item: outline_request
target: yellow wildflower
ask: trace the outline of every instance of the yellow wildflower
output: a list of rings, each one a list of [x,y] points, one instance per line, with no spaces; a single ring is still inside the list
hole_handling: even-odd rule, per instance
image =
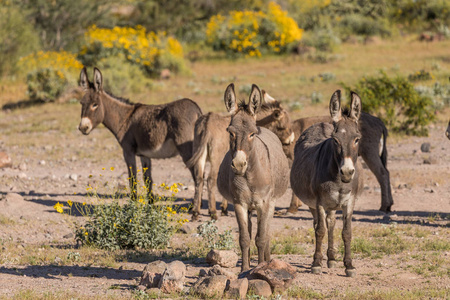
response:
[[[63,204],[62,204],[58,202],[56,202],[58,203],[53,206],[55,210],[59,213],[63,213]]]
[[[114,167],[110,167],[110,170],[113,171],[114,171],[115,168]]]
[[[73,203],[71,200],[68,200],[67,202],[70,207],[72,207]]]

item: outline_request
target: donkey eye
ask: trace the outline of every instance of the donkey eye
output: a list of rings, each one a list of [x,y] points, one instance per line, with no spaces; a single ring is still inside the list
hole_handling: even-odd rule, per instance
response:
[[[98,106],[97,102],[96,104],[95,102],[92,106],[92,109],[96,109]]]
[[[235,134],[233,132],[229,131],[230,137],[230,138],[234,139],[235,138]]]
[[[355,145],[359,143],[360,139],[358,138],[356,138],[354,142],[355,144]]]
[[[249,138],[253,138],[254,137],[256,133],[251,133],[249,136]]]

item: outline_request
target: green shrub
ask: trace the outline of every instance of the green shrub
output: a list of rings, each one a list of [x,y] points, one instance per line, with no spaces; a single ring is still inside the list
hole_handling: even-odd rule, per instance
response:
[[[129,64],[122,53],[118,53],[117,55],[107,57],[102,59],[96,64],[105,75],[104,84],[105,90],[110,91],[113,95],[124,96],[134,93],[140,93],[152,88],[153,84],[151,79],[146,76],[142,69],[137,64]]]
[[[51,69],[40,69],[27,74],[27,92],[31,100],[37,100],[46,102],[53,101],[59,97],[65,89],[68,82],[64,75],[59,71]]]
[[[341,40],[338,36],[333,29],[326,27],[328,28],[319,28],[305,34],[305,39],[304,37],[303,43],[308,46],[313,47],[319,51],[317,52],[333,52],[341,42]]]
[[[233,238],[231,234],[231,230],[226,230],[222,233],[218,233],[218,228],[215,224],[215,220],[211,220],[201,224],[197,229],[199,234],[202,238],[204,243],[207,248],[211,249],[228,250],[233,249],[234,245]]]
[[[352,34],[366,36],[373,36],[377,35],[384,36],[389,36],[390,32],[388,28],[388,21],[385,19],[373,19],[367,16],[362,15],[358,14],[349,14],[342,18],[339,24],[339,28],[341,32],[341,36],[345,37]]]
[[[423,70],[421,70],[409,75],[408,76],[408,80],[413,81],[424,81],[434,79],[434,77],[430,72]]]
[[[347,86],[345,87],[348,92],[352,90],[358,93],[362,100],[363,110],[379,117],[386,125],[392,131],[414,135],[427,135],[429,130],[425,127],[436,118],[432,106],[433,103],[431,98],[420,94],[415,90],[413,85],[404,77],[398,76],[393,78],[389,77],[386,73],[381,71],[380,75],[376,76],[370,76],[361,78],[355,87],[351,88]]]

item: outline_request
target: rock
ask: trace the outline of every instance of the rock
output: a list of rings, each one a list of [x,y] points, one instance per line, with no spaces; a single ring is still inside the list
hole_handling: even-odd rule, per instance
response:
[[[69,180],[70,179],[74,181],[77,181],[78,177],[78,175],[76,174],[72,174],[69,176]]]
[[[167,267],[162,276],[158,286],[163,293],[181,292],[183,289],[185,278],[186,267],[184,263],[180,261],[174,261],[166,265]]]
[[[17,178],[22,179],[26,179],[27,177],[28,176],[24,173],[22,172],[18,174],[17,177]]]
[[[45,165],[46,163],[46,161],[45,160],[41,160],[40,162],[39,160],[39,165]]]
[[[276,290],[283,291],[290,286],[295,278],[296,274],[296,269],[289,264],[281,260],[277,259],[273,259],[268,262],[263,262],[249,272],[248,279],[261,279],[267,281],[272,289],[272,290]]]
[[[75,237],[74,236],[74,234],[73,233],[69,233],[65,235],[64,234],[63,238],[68,239]]]
[[[226,276],[229,280],[233,280],[237,278],[237,275],[232,272],[229,271],[224,269],[218,265],[214,265],[208,272],[208,274],[209,276],[222,275]]]
[[[225,295],[226,298],[237,299],[245,299],[248,289],[249,283],[247,278],[243,278],[239,279],[231,280],[226,290],[226,294]]]
[[[437,161],[434,157],[430,156],[430,157],[424,159],[423,164],[436,164],[437,162]]]
[[[235,267],[239,258],[237,254],[232,250],[214,250],[216,249],[212,250],[207,254],[206,261],[207,262],[212,265],[220,265],[221,267],[232,268],[230,267]]]
[[[424,191],[428,193],[434,193],[434,190],[430,188],[425,188]]]
[[[187,222],[189,223],[184,223],[179,230],[183,233],[188,234],[196,233],[197,232],[197,228],[194,224]]]
[[[169,69],[163,69],[162,71],[161,69],[160,78],[163,79],[169,79],[171,75],[171,73]]]
[[[159,260],[150,263],[144,268],[139,285],[142,285],[148,287],[146,288],[158,287],[160,281],[163,273],[164,273],[168,265],[164,262]]]
[[[222,275],[212,276],[202,277],[196,282],[192,288],[192,292],[197,295],[203,298],[222,298],[228,280],[226,276]]]
[[[0,168],[8,168],[12,167],[12,161],[10,157],[7,153],[3,152],[0,152]]]
[[[208,275],[208,271],[204,269],[200,269],[199,273],[199,277],[204,277]]]
[[[270,286],[269,283],[263,280],[257,279],[253,279],[248,281],[248,292],[254,295],[260,296],[261,297],[265,297],[269,298],[272,294],[272,291]]]
[[[423,153],[427,153],[430,152],[430,147],[431,149],[430,143],[422,143],[421,148],[420,148]]]
[[[59,264],[62,263],[62,259],[59,257],[55,257],[54,262],[55,264]]]
[[[145,291],[147,287],[144,285],[139,285],[136,289],[140,291]]]

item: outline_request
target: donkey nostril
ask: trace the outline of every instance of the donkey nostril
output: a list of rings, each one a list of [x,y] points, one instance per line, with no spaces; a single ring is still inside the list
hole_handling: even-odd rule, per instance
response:
[[[247,162],[245,160],[243,163],[243,166],[246,166],[247,164]]]
[[[349,173],[351,174],[349,175],[353,175],[355,171],[353,168],[352,171],[351,169]]]
[[[342,169],[340,169],[341,176],[342,175],[344,175],[344,173]]]

